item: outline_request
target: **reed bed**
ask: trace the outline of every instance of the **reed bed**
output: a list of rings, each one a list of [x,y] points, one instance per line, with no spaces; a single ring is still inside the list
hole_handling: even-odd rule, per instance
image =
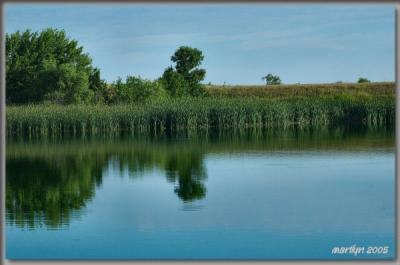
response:
[[[162,99],[148,102],[122,105],[73,105],[69,106],[53,105],[42,105],[8,106],[6,110],[6,126],[8,135],[73,135],[71,136],[90,134],[113,133],[117,134],[122,131],[133,133],[170,133],[182,131],[219,130],[230,129],[284,127],[311,127],[315,128],[340,125],[345,126],[388,127],[394,126],[395,116],[395,102],[394,97],[354,97],[342,95],[331,97],[296,98],[283,100],[254,97],[235,98],[219,97]]]

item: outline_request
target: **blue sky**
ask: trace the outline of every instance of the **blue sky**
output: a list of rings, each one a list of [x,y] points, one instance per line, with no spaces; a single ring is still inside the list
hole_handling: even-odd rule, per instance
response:
[[[263,84],[261,77],[269,73],[278,74],[284,83],[323,83],[340,81],[352,82],[362,76],[375,81],[393,81],[395,77],[395,8],[391,5],[344,5],[332,4],[328,5],[262,4],[152,4],[6,4],[5,15],[6,32],[11,33],[17,30],[31,29],[35,31],[49,27],[64,29],[70,37],[77,40],[92,57],[94,65],[101,69],[102,77],[110,82],[120,77],[124,78],[128,75],[139,75],[145,78],[154,79],[162,75],[165,68],[172,64],[170,57],[179,46],[188,45],[202,50],[205,57],[202,65],[207,71],[205,82],[235,84]]]

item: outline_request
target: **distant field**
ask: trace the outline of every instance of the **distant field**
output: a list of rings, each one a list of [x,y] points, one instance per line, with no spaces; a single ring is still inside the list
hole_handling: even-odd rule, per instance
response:
[[[344,95],[353,96],[394,97],[395,93],[395,82],[381,82],[379,83],[345,83],[323,84],[298,84],[265,86],[267,85],[252,86],[228,85],[224,86],[218,85],[207,85],[206,88],[207,92],[212,96],[219,96],[236,97],[251,96],[271,98],[294,98],[292,97],[329,96]]]

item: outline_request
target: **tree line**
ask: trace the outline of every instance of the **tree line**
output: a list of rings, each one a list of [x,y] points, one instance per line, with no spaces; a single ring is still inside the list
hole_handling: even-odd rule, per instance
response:
[[[174,65],[167,67],[161,77],[154,80],[143,79],[139,76],[127,76],[125,80],[119,78],[114,82],[107,84],[101,77],[100,70],[93,66],[91,57],[83,51],[83,47],[78,45],[77,41],[69,38],[63,30],[48,28],[38,32],[33,32],[29,30],[22,32],[18,31],[11,34],[6,34],[6,104],[21,104],[46,102],[63,104],[82,103],[104,103],[109,104],[113,103],[130,102],[167,97],[198,96],[206,96],[206,91],[201,82],[205,78],[206,70],[199,68],[204,58],[202,52],[198,49],[186,46],[180,46],[170,58]],[[266,85],[278,85],[282,84],[280,77],[271,73],[261,78],[266,81]],[[371,82],[367,79],[362,77],[358,79],[358,83]]]
[[[78,42],[67,37],[65,31],[49,28],[39,32],[33,32],[29,30],[22,32],[18,31],[14,33],[6,35],[6,104],[21,104],[47,102],[64,104],[79,103],[109,103],[139,101],[147,99],[171,96],[200,96],[206,93],[200,82],[205,78],[206,71],[199,68],[204,57],[200,50],[185,46],[179,47],[170,59],[176,65],[167,67],[162,76],[155,80],[149,80],[134,76],[127,76],[124,81],[120,78],[109,85],[101,77],[99,69],[93,66],[92,60],[88,54],[83,52],[83,47],[78,45]]]

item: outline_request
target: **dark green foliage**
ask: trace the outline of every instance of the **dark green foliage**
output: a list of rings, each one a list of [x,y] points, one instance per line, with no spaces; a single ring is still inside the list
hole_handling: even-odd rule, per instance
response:
[[[41,87],[47,87],[47,92],[43,98],[44,100],[62,104],[80,103],[88,100],[93,97],[93,91],[88,90],[88,75],[84,72],[79,72],[73,64],[69,63],[70,64],[63,64],[59,65],[53,64],[48,66],[48,69],[45,65],[45,70],[41,73],[42,75],[38,82]]]
[[[106,81],[101,79],[100,70],[97,68],[93,68],[89,76],[89,89],[94,92],[93,102],[107,102],[105,101],[105,97],[107,90],[107,86]]]
[[[204,89],[200,82],[205,79],[206,70],[197,68],[201,63],[204,58],[201,51],[195,48],[185,46],[181,46],[174,54],[171,58],[172,61],[176,63],[175,68],[169,67],[165,70],[161,80],[165,89],[169,92],[171,96],[199,96],[204,94]]]
[[[280,80],[279,76],[271,75],[273,74],[269,74],[264,77],[261,78],[264,80],[265,80],[267,85],[279,85],[281,84],[281,80]]]
[[[105,83],[100,77],[100,70],[97,68],[93,68],[90,73],[89,78],[89,88],[94,91],[99,91],[103,89],[104,89]]]
[[[370,83],[371,81],[366,78],[362,77],[361,76],[358,80],[358,83]]]
[[[83,48],[79,46],[77,41],[69,39],[63,31],[49,28],[39,32],[32,32],[28,30],[6,35],[6,102],[19,104],[41,102],[47,99],[53,100],[60,103],[67,103],[84,102],[89,101],[93,94],[89,90],[89,86],[94,84],[94,79],[92,73],[91,59],[87,54],[83,53]]]
[[[190,74],[193,69],[199,66],[204,58],[201,51],[195,48],[193,48],[186,46],[181,46],[174,54],[171,58],[172,61],[176,63],[176,64],[175,68],[178,73],[182,74],[185,78],[186,79],[188,79]]]
[[[181,96],[188,95],[189,93],[189,83],[184,79],[183,75],[180,74],[171,67],[168,67],[164,72],[162,77],[160,80],[165,88],[169,93],[172,96]]]
[[[162,86],[161,82],[157,80],[155,81],[148,80],[133,76],[128,76],[125,82],[120,78],[114,83],[109,86],[107,93],[106,98],[108,103],[135,102],[143,102],[147,100],[151,100],[166,97],[167,93]]]

